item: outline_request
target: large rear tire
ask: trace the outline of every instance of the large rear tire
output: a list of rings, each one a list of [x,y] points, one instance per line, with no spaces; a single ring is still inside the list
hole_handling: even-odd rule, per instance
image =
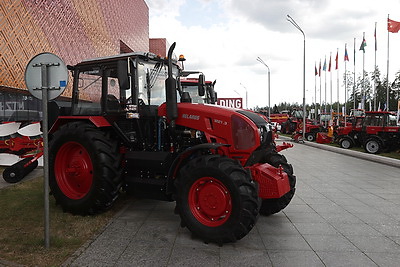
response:
[[[287,161],[284,155],[279,154],[273,150],[264,158],[263,163],[267,163],[277,168],[280,164],[284,171],[288,176],[290,187],[290,191],[281,197],[272,199],[263,199],[262,204],[260,210],[260,214],[265,215],[271,215],[276,213],[282,210],[289,204],[293,197],[295,192],[296,178],[293,173],[293,169],[291,165]]]
[[[380,152],[382,148],[382,144],[378,139],[374,138],[370,138],[365,142],[364,147],[366,151],[367,152],[372,154],[376,154]]]
[[[73,122],[62,126],[59,130],[55,132],[49,145],[50,149],[49,156],[49,185],[57,203],[67,212],[83,215],[100,213],[111,207],[119,195],[121,184],[120,157],[116,140],[111,139],[107,133],[90,124],[82,122]]]
[[[182,222],[182,226],[187,226],[192,233],[206,242],[214,242],[218,244],[233,242],[242,238],[249,233],[255,224],[258,217],[260,203],[257,185],[252,181],[250,176],[239,163],[229,158],[218,155],[208,155],[193,159],[180,170],[179,175],[175,183],[177,192],[176,197],[177,210],[180,215]]]

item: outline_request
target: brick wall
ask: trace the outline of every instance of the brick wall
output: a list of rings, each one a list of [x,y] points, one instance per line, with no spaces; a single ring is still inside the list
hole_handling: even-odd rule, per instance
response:
[[[157,55],[159,55],[166,58],[167,50],[169,48],[169,44],[168,44],[166,39],[164,38],[151,38],[149,41],[149,51]]]
[[[24,74],[25,67],[30,59],[35,55],[42,52],[51,52],[56,54],[68,64],[75,64],[83,59],[117,54],[121,51],[149,51],[149,32],[148,7],[144,0],[50,0],[0,0],[0,86],[25,89]],[[67,91],[64,95],[69,95]]]

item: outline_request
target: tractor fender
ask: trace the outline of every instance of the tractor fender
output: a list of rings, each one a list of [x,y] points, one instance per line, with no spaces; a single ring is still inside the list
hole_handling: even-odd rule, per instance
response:
[[[54,123],[51,128],[49,132],[52,133],[56,131],[63,125],[70,122],[79,121],[87,121],[99,128],[102,127],[109,127],[112,125],[102,116],[59,116]]]
[[[339,141],[344,138],[346,138],[350,139],[353,143],[354,144],[355,144],[355,140],[352,136],[348,135],[344,135],[336,138],[339,140]]]
[[[216,150],[221,147],[227,147],[231,146],[229,144],[213,143],[203,143],[205,144],[201,144],[193,146],[180,153],[174,160],[172,163],[170,168],[168,172],[168,176],[169,180],[171,180],[175,179],[178,172],[182,165],[195,153],[201,151],[209,150],[211,149]]]

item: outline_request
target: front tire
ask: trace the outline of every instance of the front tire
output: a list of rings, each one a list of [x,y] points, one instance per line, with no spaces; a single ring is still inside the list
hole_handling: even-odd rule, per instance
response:
[[[233,242],[242,238],[248,234],[255,224],[257,219],[260,205],[257,185],[252,181],[248,172],[244,170],[240,164],[229,158],[218,155],[209,155],[196,158],[190,161],[180,170],[179,175],[175,183],[177,192],[176,197],[177,210],[180,215],[182,222],[182,226],[185,226],[195,235],[207,242],[214,242],[218,244]]]
[[[82,122],[73,122],[62,126],[59,130],[55,132],[49,145],[50,149],[49,158],[49,184],[51,191],[55,198],[57,203],[67,212],[83,215],[100,213],[112,206],[118,196],[121,185],[120,158],[118,151],[117,141],[110,138],[106,132],[97,128],[93,125]]]
[[[286,194],[279,198],[267,199],[262,199],[262,204],[260,210],[260,214],[268,216],[279,212],[285,208],[289,204],[293,197],[295,193],[296,178],[293,173],[293,169],[291,165],[287,161],[284,155],[279,154],[273,150],[263,159],[263,163],[267,163],[271,165],[276,168],[277,168],[281,165],[284,171],[288,176],[290,187],[290,191],[286,193]]]
[[[339,143],[340,147],[345,148],[343,149],[348,149],[354,146],[354,141],[349,137],[342,137],[344,138],[340,139]]]
[[[306,140],[311,142],[312,141],[316,140],[315,139],[315,134],[311,133],[307,133],[306,136]]]

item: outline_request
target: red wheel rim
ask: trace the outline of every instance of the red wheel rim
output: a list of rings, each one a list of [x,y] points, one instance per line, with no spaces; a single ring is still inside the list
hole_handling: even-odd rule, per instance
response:
[[[69,142],[62,145],[58,151],[55,160],[54,171],[57,183],[60,189],[64,194],[66,196],[71,199],[81,199],[89,192],[93,181],[93,165],[89,154],[85,148],[80,144],[76,142]]]
[[[231,214],[232,210],[232,202],[230,193],[223,183],[216,179],[211,177],[204,177],[199,179],[191,186],[188,197],[189,206],[192,213],[199,222],[210,227],[215,227],[223,225],[227,221]]]

